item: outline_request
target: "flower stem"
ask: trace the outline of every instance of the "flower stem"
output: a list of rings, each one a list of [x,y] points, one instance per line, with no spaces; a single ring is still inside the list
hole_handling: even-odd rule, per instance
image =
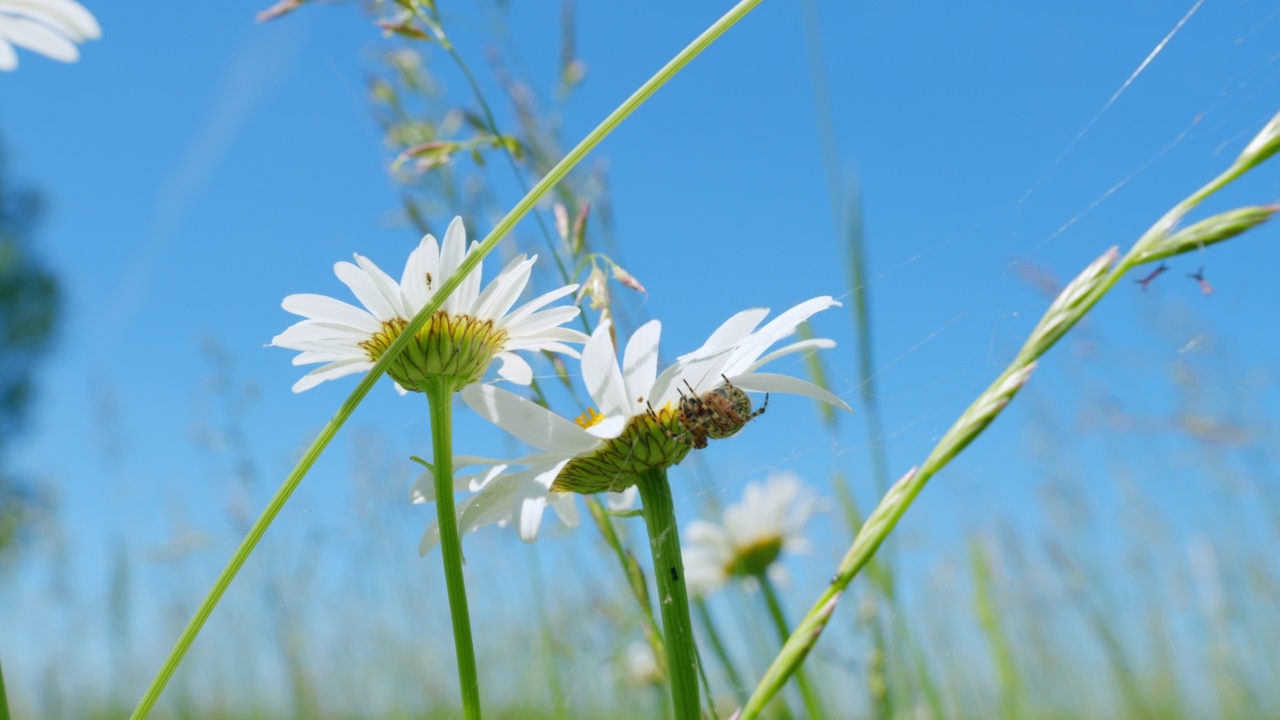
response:
[[[790,636],[791,632],[775,589],[766,572],[762,572],[755,576],[760,585],[765,602],[770,615],[779,634],[780,641],[785,643]],[[820,720],[825,717],[820,699],[815,689],[810,682],[803,668],[798,668],[795,674],[795,680],[801,692],[806,711],[806,716],[812,720]]]
[[[651,550],[666,643],[675,720],[701,720],[696,651],[689,609],[685,575],[673,502],[665,469],[654,467],[643,474],[638,483]]]
[[[427,380],[427,396],[429,405],[433,451],[433,463],[432,472],[435,484],[435,501],[447,592],[449,601],[464,717],[468,720],[477,720],[481,717],[479,689],[462,566],[462,556],[458,531],[453,485],[451,408],[453,395],[450,377],[436,376]]]
[[[130,720],[140,720],[148,715],[189,648],[243,564],[301,481],[356,407],[427,322],[443,305],[447,298],[548,191],[561,181],[592,150],[648,99],[721,35],[751,11],[762,0],[741,0],[658,71],[574,147],[499,221],[474,252],[470,253],[430,300],[408,324],[377,361],[312,443],[258,518],[219,576],[182,633],[136,707]]]

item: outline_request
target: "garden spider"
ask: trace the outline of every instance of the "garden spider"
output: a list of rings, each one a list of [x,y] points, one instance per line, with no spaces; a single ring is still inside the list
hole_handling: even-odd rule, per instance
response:
[[[736,434],[749,421],[765,412],[769,397],[766,392],[764,403],[758,410],[752,412],[750,399],[746,393],[732,384],[723,374],[725,385],[698,396],[686,379],[685,384],[691,392],[688,396],[679,390],[680,398],[678,409],[679,423],[692,438],[687,438],[670,430],[659,419],[652,406],[647,403],[649,414],[667,437],[695,449],[707,448],[708,439],[722,439]]]

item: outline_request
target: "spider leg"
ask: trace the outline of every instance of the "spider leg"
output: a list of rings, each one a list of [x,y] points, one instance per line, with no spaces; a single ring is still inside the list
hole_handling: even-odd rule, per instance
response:
[[[764,401],[759,409],[754,412],[749,416],[748,420],[756,417],[762,414],[766,411],[769,399],[769,394],[766,392]]]
[[[648,415],[656,421],[661,425],[660,421],[658,416],[652,407],[650,402],[646,401],[646,406],[648,410]]]
[[[670,430],[661,420],[652,407],[650,402],[646,401],[649,416],[652,418],[659,429],[668,438],[692,448],[696,446],[687,439]]]

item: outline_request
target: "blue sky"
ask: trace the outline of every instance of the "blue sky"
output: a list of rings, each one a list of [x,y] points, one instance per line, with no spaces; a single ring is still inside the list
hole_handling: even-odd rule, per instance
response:
[[[24,52],[19,71],[0,77],[0,125],[11,179],[37,187],[50,202],[35,244],[64,287],[67,312],[15,461],[59,490],[60,520],[72,540],[71,576],[88,588],[103,588],[113,544],[121,539],[140,559],[191,527],[215,526],[226,505],[227,460],[193,443],[193,427],[214,416],[202,343],[211,338],[258,391],[244,425],[263,477],[245,502],[254,512],[355,382],[340,381],[294,396],[290,352],[262,347],[293,320],[278,304],[290,292],[346,295],[331,266],[359,251],[396,273],[416,237],[397,217],[397,190],[385,171],[391,159],[370,112],[365,81],[385,39],[355,7],[316,5],[264,26],[253,22],[258,3],[232,2],[156,8],[134,3],[90,3],[105,32],[69,67]],[[868,4],[823,2],[820,29],[842,173],[862,187],[879,383],[894,476],[918,462],[961,410],[1003,368],[1048,302],[1018,276],[1028,264],[1064,281],[1111,245],[1126,247],[1167,208],[1222,169],[1280,107],[1280,15],[1267,3],[1231,2],[1202,5],[1130,84],[1125,84],[1192,4],[1091,2],[1066,5]],[[848,298],[847,262],[828,200],[800,4],[768,0],[607,139],[592,159],[607,159],[622,262],[650,290],[634,317],[661,318],[668,353],[691,349],[731,313],[758,304],[779,310],[818,294]],[[1265,379],[1224,413],[1275,420],[1276,388],[1277,229],[1268,228],[1184,259],[1147,292],[1122,284],[1098,308],[1081,334],[1103,349],[1089,377],[1128,408],[1157,415],[1177,407],[1166,368],[1185,357],[1234,380],[1256,371]],[[727,7],[727,3],[579,3],[578,48],[589,75],[562,115],[564,142],[571,145]],[[1035,501],[1023,400],[954,466],[939,476],[900,528],[910,547],[926,548]],[[721,504],[770,467],[791,467],[823,483],[834,464],[845,463],[868,503],[862,415],[843,421],[837,461],[807,401],[779,397],[743,437],[706,451]],[[397,397],[388,387],[373,392],[349,427],[386,434],[391,473],[375,486],[379,503],[407,496],[411,452],[428,453],[425,402]],[[558,9],[515,2],[503,22],[520,54],[512,61],[537,87],[550,88],[558,66]],[[282,534],[309,511],[341,526],[354,452],[340,437],[282,518]],[[1080,344],[1068,343],[1045,358],[1035,391],[1070,419],[1081,400]],[[826,359],[836,393],[857,399],[850,315],[832,310],[815,325],[840,344]],[[479,66],[498,11],[457,10],[442,7],[459,50]],[[1280,195],[1277,166],[1264,166],[1207,207],[1274,202]],[[498,433],[460,413],[459,452],[502,452]],[[34,561],[20,571],[15,600],[26,609],[38,605],[47,568]],[[1187,484],[1159,500],[1172,517],[1195,517],[1203,493]],[[200,587],[232,549],[220,534],[191,573]],[[1218,294],[1205,298],[1185,275],[1203,265]],[[437,60],[455,103],[470,103],[457,76]],[[414,564],[418,529],[407,522],[397,539]],[[509,206],[519,198],[504,175],[493,175]],[[676,493],[691,517],[700,490]],[[100,409],[108,397],[116,412],[107,431]],[[537,237],[528,219],[516,231],[521,242]],[[1085,448],[1080,462],[1107,450]]]

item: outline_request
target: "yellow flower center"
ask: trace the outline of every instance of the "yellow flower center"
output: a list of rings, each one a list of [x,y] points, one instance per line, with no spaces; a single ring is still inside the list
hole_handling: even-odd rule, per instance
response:
[[[495,327],[492,320],[480,320],[464,315],[452,316],[442,310],[432,316],[400,355],[392,362],[387,372],[402,388],[413,391],[425,391],[427,378],[443,376],[452,379],[452,389],[456,391],[482,378],[494,356],[504,346],[507,336],[506,331]],[[381,329],[360,345],[372,360],[377,360],[409,323],[404,319],[396,318],[384,323]]]
[[[589,494],[607,491],[620,492],[635,484],[641,474],[655,467],[667,467],[680,463],[692,447],[672,438],[679,432],[678,412],[669,404],[657,412],[657,419],[647,414],[633,416],[621,434],[590,453],[573,458],[564,466],[551,486],[552,491]],[[604,418],[591,408],[576,422],[586,428]]]
[[[783,537],[775,535],[755,539],[751,544],[737,548],[736,553],[725,568],[728,575],[735,576],[754,576],[763,573],[780,555],[783,545]]]
[[[592,407],[588,407],[584,413],[576,418],[575,423],[585,430],[600,423],[605,417]]]

